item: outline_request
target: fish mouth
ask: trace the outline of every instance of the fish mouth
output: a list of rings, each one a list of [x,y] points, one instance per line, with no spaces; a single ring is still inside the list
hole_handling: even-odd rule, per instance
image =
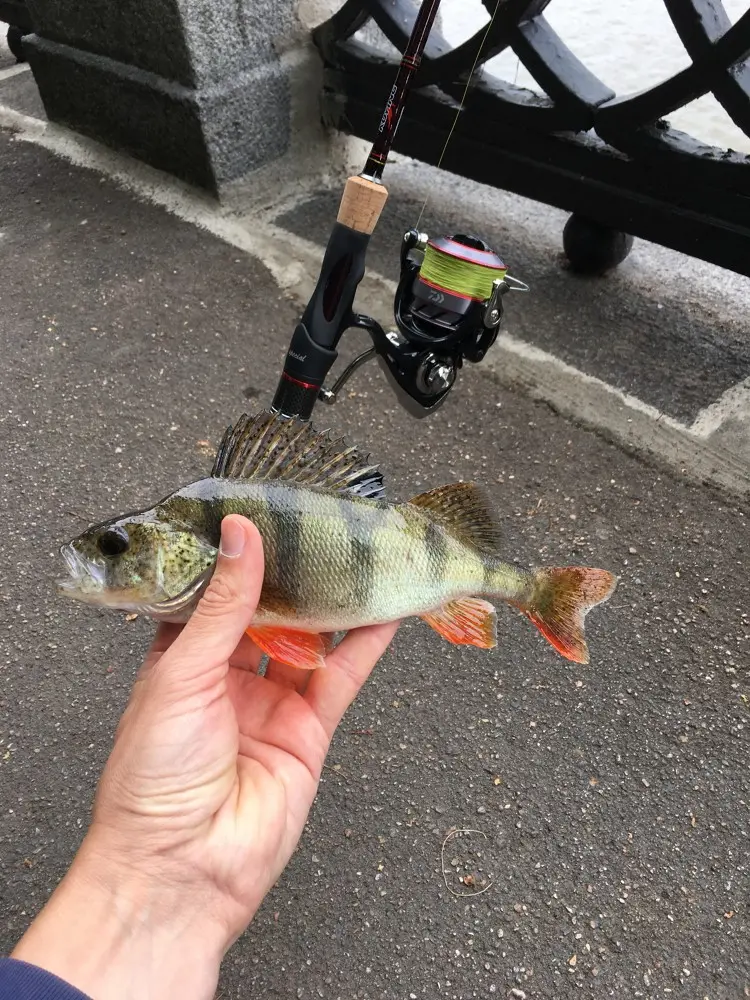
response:
[[[60,554],[70,575],[56,581],[58,593],[83,602],[116,609],[140,613],[157,620],[182,622],[187,620],[208,584],[216,566],[211,566],[197,577],[188,587],[176,596],[159,601],[144,601],[143,596],[134,591],[115,590],[107,586],[104,566],[81,556],[72,542],[60,547]]]
[[[104,582],[104,567],[83,559],[77,551],[72,542],[60,547],[60,554],[68,571],[69,576],[57,580],[58,591],[68,596],[76,596],[82,598],[88,596],[92,597],[97,593],[101,592]]]

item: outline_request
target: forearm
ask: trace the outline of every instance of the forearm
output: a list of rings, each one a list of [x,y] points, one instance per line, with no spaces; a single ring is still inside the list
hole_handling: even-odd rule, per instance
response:
[[[183,1000],[211,1000],[215,993],[224,946],[223,936],[197,901],[189,901],[162,881],[130,871],[125,876],[85,842],[73,865],[49,901],[14,950],[12,957],[43,968],[64,980],[94,1000],[145,1000],[175,996]]]

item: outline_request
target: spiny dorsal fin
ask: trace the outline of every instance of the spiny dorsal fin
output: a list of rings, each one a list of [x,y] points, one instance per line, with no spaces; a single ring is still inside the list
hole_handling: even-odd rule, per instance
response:
[[[254,416],[243,415],[234,426],[227,429],[217,451],[211,475],[218,478],[243,478],[259,480],[280,480],[345,492],[377,499],[385,499],[382,475],[377,467],[361,457],[355,447],[347,447],[343,440],[332,441],[328,432],[320,433],[310,424],[297,418],[284,418],[268,411],[262,411]]]
[[[501,544],[501,533],[497,517],[482,488],[473,483],[459,482],[439,487],[417,496],[411,500],[410,504],[429,511],[433,518],[465,542],[484,552],[498,552]]]

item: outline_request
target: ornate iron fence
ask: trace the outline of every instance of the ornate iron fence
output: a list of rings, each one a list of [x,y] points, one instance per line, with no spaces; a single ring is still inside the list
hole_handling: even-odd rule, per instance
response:
[[[750,156],[710,146],[670,126],[665,117],[703,95],[711,92],[746,136],[750,132],[750,10],[732,24],[720,0],[662,0],[690,60],[690,66],[639,94],[618,96],[573,54],[543,16],[551,0],[499,0],[493,23],[453,49],[438,32],[432,35],[394,147],[414,158],[436,165],[478,52],[481,66],[510,46],[544,93],[518,87],[486,72],[475,73],[441,166],[448,171],[573,212],[563,242],[573,264],[584,270],[600,270],[624,257],[632,241],[622,235],[638,236],[745,274],[750,274]],[[313,34],[326,66],[322,109],[326,122],[345,132],[365,138],[373,136],[387,91],[392,83],[396,61],[355,36],[372,19],[392,45],[402,52],[417,10],[416,0],[350,0]],[[490,15],[497,0],[482,0]]]
[[[9,48],[19,62],[26,61],[22,46],[22,38],[33,30],[30,15],[25,3],[20,0],[0,0],[0,21],[8,24],[7,37]]]

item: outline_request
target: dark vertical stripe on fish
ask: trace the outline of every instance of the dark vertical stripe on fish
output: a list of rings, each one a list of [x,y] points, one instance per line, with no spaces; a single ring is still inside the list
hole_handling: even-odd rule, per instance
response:
[[[494,583],[495,571],[492,563],[489,558],[482,558],[483,570],[483,581],[481,594],[489,595],[494,593]]]
[[[220,544],[221,528],[221,522],[225,515],[232,512],[228,510],[224,511],[225,503],[220,501],[218,505],[209,499],[203,497],[199,499],[201,517],[206,537],[212,545],[218,548]]]
[[[349,568],[351,589],[354,607],[365,609],[369,607],[375,581],[374,536],[372,530],[368,523],[369,519],[361,518],[358,514],[357,503],[349,497],[340,496],[339,510],[347,529],[352,561]]]
[[[283,498],[279,497],[281,503],[271,502],[268,508],[276,542],[276,572],[275,579],[279,581],[288,600],[294,606],[299,600],[301,593],[301,570],[302,566],[301,553],[301,513],[297,505],[297,491],[293,489],[283,490]]]
[[[449,555],[448,543],[444,533],[432,520],[428,518],[424,541],[429,555],[431,567],[436,580],[441,580],[445,578]]]

